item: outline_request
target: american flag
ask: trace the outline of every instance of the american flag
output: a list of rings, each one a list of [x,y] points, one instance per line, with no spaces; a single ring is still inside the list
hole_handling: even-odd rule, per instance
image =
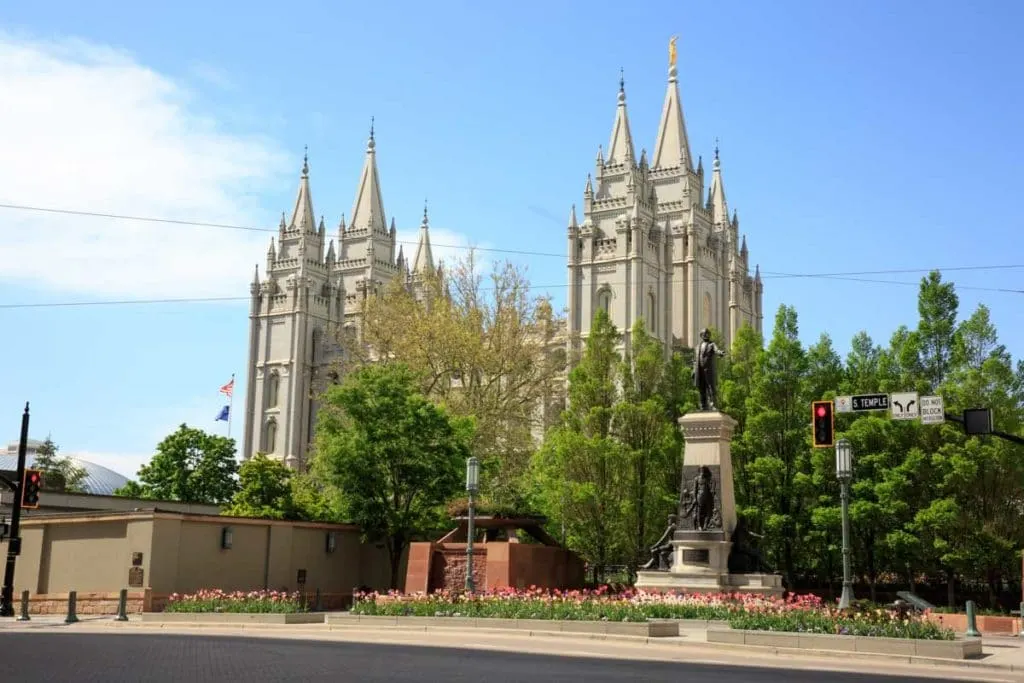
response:
[[[232,376],[231,380],[226,384],[221,387],[219,391],[223,394],[230,398],[233,394],[234,384],[234,376]]]

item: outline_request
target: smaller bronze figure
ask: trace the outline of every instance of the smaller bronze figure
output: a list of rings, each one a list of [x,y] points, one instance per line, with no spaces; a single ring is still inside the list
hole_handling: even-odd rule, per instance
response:
[[[764,537],[750,531],[746,521],[740,516],[731,537],[732,547],[727,562],[728,569],[732,573],[768,573],[772,571],[758,547],[758,540]]]
[[[701,411],[712,411],[716,410],[716,356],[723,357],[726,351],[718,349],[717,345],[711,340],[709,331],[706,327],[700,334],[701,341],[695,352],[693,374],[694,380],[700,395]]]
[[[697,476],[693,479],[691,492],[692,496],[684,515],[692,519],[694,530],[701,531],[708,530],[714,515],[715,501],[712,474],[708,466],[702,466]]]
[[[675,514],[668,515],[668,526],[666,530],[656,543],[651,547],[650,551],[652,555],[649,561],[640,568],[646,570],[668,571],[671,566],[673,547],[671,541],[676,530],[678,518]]]

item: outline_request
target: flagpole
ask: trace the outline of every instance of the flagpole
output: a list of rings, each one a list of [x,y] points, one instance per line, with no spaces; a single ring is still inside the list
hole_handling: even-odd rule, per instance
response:
[[[230,438],[231,434],[231,427],[233,415],[233,405],[234,385],[234,381],[235,375],[233,372],[231,379],[231,384],[232,390],[229,399],[228,425],[227,428],[227,437]]]

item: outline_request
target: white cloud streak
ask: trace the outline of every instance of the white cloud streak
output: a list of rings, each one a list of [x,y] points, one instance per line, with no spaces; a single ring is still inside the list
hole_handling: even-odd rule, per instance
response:
[[[287,165],[275,143],[259,137],[228,134],[202,113],[188,89],[137,62],[128,54],[79,41],[35,42],[0,34],[0,203],[254,226],[262,215],[258,195],[265,187],[284,181],[274,173]],[[0,263],[0,278],[60,292],[130,298],[245,295],[250,269],[265,250],[266,234],[2,209],[0,213],[0,233],[5,241]]]

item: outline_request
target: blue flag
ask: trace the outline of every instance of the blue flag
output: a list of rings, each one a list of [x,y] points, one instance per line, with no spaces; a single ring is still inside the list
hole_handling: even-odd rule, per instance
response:
[[[230,407],[227,405],[225,405],[220,412],[215,420],[216,421],[229,421],[229,413]]]

